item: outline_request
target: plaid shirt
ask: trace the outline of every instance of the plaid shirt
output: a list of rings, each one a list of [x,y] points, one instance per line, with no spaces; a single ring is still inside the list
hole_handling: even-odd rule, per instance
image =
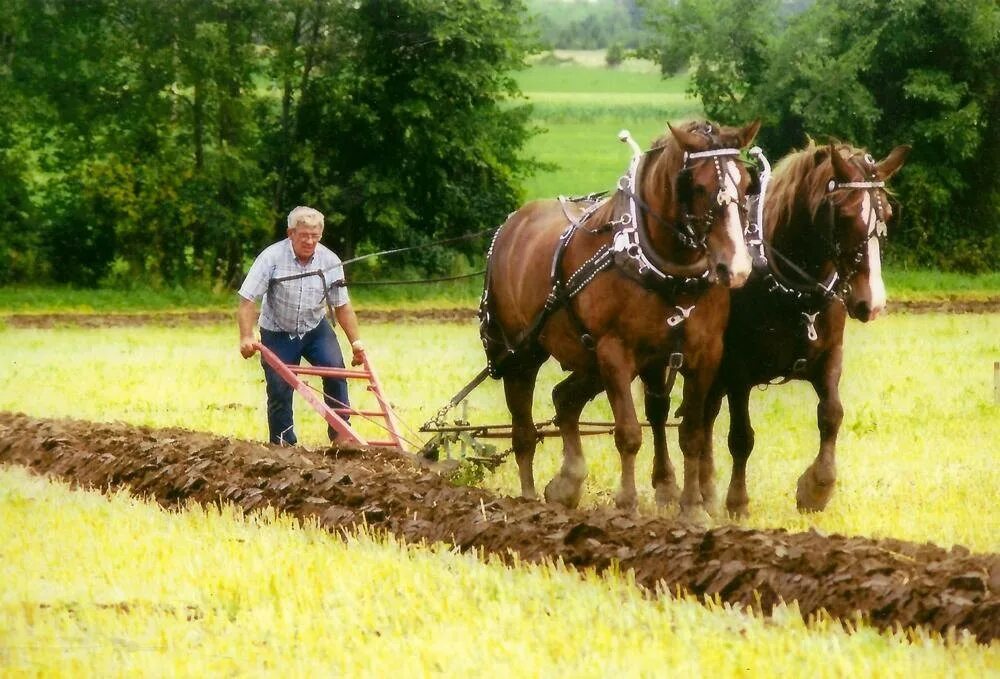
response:
[[[306,264],[300,264],[295,255],[289,238],[266,247],[254,261],[238,294],[247,300],[256,301],[263,297],[259,322],[260,327],[267,330],[284,332],[300,337],[317,326],[326,314],[323,286],[320,276],[309,276],[294,280],[272,283],[273,279],[315,271],[322,270],[328,286],[344,278],[343,266],[339,257],[325,246],[318,244],[313,256]],[[345,287],[333,286],[329,291],[329,301],[333,307],[339,307],[350,301]]]

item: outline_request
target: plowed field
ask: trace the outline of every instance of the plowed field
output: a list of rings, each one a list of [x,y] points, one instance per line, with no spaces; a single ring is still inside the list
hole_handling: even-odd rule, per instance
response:
[[[60,312],[56,313],[23,313],[0,316],[0,320],[11,327],[24,328],[48,328],[66,326],[91,327],[124,327],[148,324],[172,326],[181,325],[207,325],[235,321],[234,313],[218,311],[189,311],[181,312],[97,313]],[[464,322],[476,320],[476,309],[448,308],[447,309],[359,310],[358,316],[362,323],[435,321],[444,322]],[[921,301],[889,301],[888,312],[923,313],[995,313],[1000,311],[1000,299],[945,299]]]
[[[691,529],[662,518],[629,516],[610,508],[584,512],[491,494],[482,490],[456,486],[411,456],[383,450],[281,448],[178,429],[157,430],[126,425],[40,419],[0,412],[0,463],[14,463],[90,488],[124,487],[173,508],[189,503],[231,503],[251,511],[268,505],[301,518],[312,518],[331,531],[348,531],[364,522],[412,542],[441,541],[493,555],[508,562],[558,560],[578,569],[633,571],[636,584],[650,592],[681,590],[768,612],[780,601],[796,601],[805,618],[822,610],[845,621],[861,617],[879,628],[921,626],[936,631],[967,630],[983,643],[1000,637],[1000,556],[898,541],[722,526],[706,531]]]

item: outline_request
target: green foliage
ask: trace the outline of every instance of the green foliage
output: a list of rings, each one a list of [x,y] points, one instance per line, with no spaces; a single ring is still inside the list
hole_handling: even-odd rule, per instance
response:
[[[126,284],[139,278],[148,284],[237,283],[249,257],[284,230],[283,218],[295,204],[314,204],[328,214],[328,243],[348,257],[357,249],[412,244],[495,224],[517,204],[519,179],[533,166],[518,155],[529,134],[526,107],[513,105],[518,90],[509,73],[521,65],[529,44],[519,1],[497,0],[469,5],[438,0],[308,2],[304,0],[179,0],[157,4],[140,0],[43,0],[5,4],[0,16],[0,148],[5,162],[0,173],[2,255],[14,265],[0,272],[0,282],[46,275],[60,282]],[[429,268],[449,267],[453,254],[437,252],[418,262]],[[34,213],[40,222],[37,233],[29,228]]]
[[[901,142],[915,147],[905,167],[893,184],[904,209],[892,235],[896,245],[887,253],[891,261],[969,271],[996,270],[1000,261],[1000,190],[995,180],[1000,167],[1000,8],[992,0],[941,3],[930,0],[901,0],[887,4],[866,0],[811,4],[800,12],[783,11],[773,2],[682,0],[678,3],[649,0],[649,17],[659,36],[643,52],[658,59],[665,74],[691,64],[693,91],[702,99],[707,115],[726,123],[740,123],[757,116],[765,122],[758,140],[774,158],[806,142],[806,137],[842,139],[867,148],[880,158]]]
[[[614,42],[607,50],[606,57],[606,62],[608,66],[613,68],[618,66],[625,60],[625,51],[620,43]]]

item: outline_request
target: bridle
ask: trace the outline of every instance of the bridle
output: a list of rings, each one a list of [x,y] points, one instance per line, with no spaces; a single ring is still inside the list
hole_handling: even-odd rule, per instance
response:
[[[678,173],[678,187],[684,174],[690,174],[697,165],[692,165],[690,161],[706,161],[710,159],[714,164],[719,187],[710,201],[708,209],[697,216],[683,209],[681,218],[675,223],[670,222],[650,207],[639,195],[637,184],[639,165],[651,154],[664,149],[666,145],[656,146],[644,152],[624,129],[619,135],[619,139],[631,146],[633,153],[628,172],[619,179],[617,188],[626,198],[626,208],[618,218],[612,222],[615,231],[612,249],[619,256],[624,255],[636,261],[640,273],[650,272],[661,279],[674,278],[654,262],[659,258],[653,255],[641,215],[650,215],[663,225],[671,229],[682,247],[695,251],[704,251],[707,247],[707,239],[719,211],[725,211],[729,205],[739,202],[738,190],[731,189],[727,182],[721,159],[740,158],[741,150],[734,148],[724,148],[693,152],[684,152],[681,169]],[[687,203],[691,202],[678,195],[679,202]]]
[[[828,252],[835,264],[834,275],[839,276],[840,283],[837,289],[839,297],[847,296],[850,280],[858,271],[867,254],[869,243],[873,237],[881,242],[888,234],[885,205],[881,199],[885,189],[885,180],[877,180],[875,172],[876,162],[868,152],[864,157],[865,164],[870,180],[841,182],[831,178],[827,185],[825,201],[829,207],[829,231],[826,239]],[[843,190],[854,191],[865,191],[871,207],[871,213],[867,216],[867,234],[853,249],[844,250],[835,234],[836,226],[835,203],[831,195]],[[848,264],[845,271],[841,271],[840,264],[846,260]],[[864,201],[860,202],[863,210]]]
[[[709,159],[713,161],[719,189],[709,201],[709,208],[698,215],[692,214],[689,210],[685,209],[679,222],[680,228],[676,229],[679,241],[686,247],[693,249],[705,249],[708,235],[719,213],[726,211],[729,205],[737,202],[739,198],[737,191],[731,189],[730,184],[726,182],[726,177],[720,159],[741,157],[740,150],[732,147],[691,153],[684,152],[683,163],[678,178],[678,187],[691,176],[695,168],[690,164],[690,160]],[[682,196],[679,189],[678,198],[685,208],[690,206],[690,197]]]
[[[782,259],[782,264],[793,271],[802,279],[802,283],[792,281],[780,272],[764,256],[770,292],[778,291],[801,300],[818,295],[828,300],[838,299],[843,302],[850,290],[850,281],[858,271],[867,254],[868,244],[873,237],[880,240],[887,236],[887,223],[885,219],[885,208],[881,195],[885,188],[885,181],[876,179],[874,174],[875,162],[870,154],[865,154],[864,159],[870,174],[870,180],[841,182],[832,177],[827,184],[824,200],[828,207],[828,225],[822,236],[826,248],[825,259],[834,263],[834,271],[822,282],[806,272],[770,244],[762,241],[762,245],[774,259]],[[872,209],[869,227],[866,235],[856,247],[845,250],[836,236],[836,202],[831,195],[844,190],[851,191],[863,190],[867,192]],[[847,267],[841,267],[844,261],[848,262]]]

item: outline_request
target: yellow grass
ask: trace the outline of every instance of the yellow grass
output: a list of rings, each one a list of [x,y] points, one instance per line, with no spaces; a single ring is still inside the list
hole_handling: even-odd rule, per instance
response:
[[[868,676],[987,675],[1000,673],[997,647],[945,646],[939,640],[887,638],[868,629],[849,636],[825,626],[807,631],[791,611],[770,623],[686,602],[649,602],[636,597],[624,576],[584,582],[557,570],[506,570],[438,549],[407,549],[361,536],[346,546],[314,530],[299,530],[284,519],[242,519],[226,508],[221,517],[201,509],[169,515],[120,494],[111,499],[65,491],[9,470],[0,481],[0,674],[62,676],[247,674],[409,676],[473,674],[597,676],[689,673],[694,676]],[[794,480],[815,453],[814,398],[805,385],[790,385],[754,394],[752,403],[759,443],[750,464],[751,525],[883,536],[1000,552],[997,455],[1000,438],[1000,408],[992,396],[992,363],[1000,354],[1000,315],[896,315],[867,326],[850,324],[843,392],[847,413],[841,435],[839,488],[825,514],[802,516],[794,510]],[[234,327],[212,327],[30,330],[0,329],[0,410],[157,426],[179,426],[260,441],[265,436],[261,368],[237,354]],[[389,394],[410,427],[423,422],[483,365],[474,323],[368,325],[362,330]],[[609,503],[619,466],[610,438],[590,438],[586,444],[591,473],[583,502],[589,506]],[[506,421],[500,385],[488,381],[472,396],[470,416],[477,422]],[[563,374],[552,364],[543,369],[535,406],[539,420],[551,416],[549,392]],[[303,442],[322,446],[324,424],[299,401],[297,420]],[[554,440],[539,451],[536,476],[542,485],[555,473],[560,458]],[[516,479],[512,460],[485,482],[499,492],[515,493]],[[728,479],[724,416],[715,433],[720,489]],[[608,418],[607,404],[600,396],[584,413],[590,419]],[[640,453],[639,479],[649,478],[649,442]],[[653,511],[649,489],[642,484],[642,511]]]
[[[106,498],[96,493],[74,492],[14,468],[0,469],[0,674],[6,676],[82,677],[87,676],[533,676],[894,677],[931,676],[985,677],[1000,669],[1000,645],[978,646],[964,638],[949,643],[923,634],[880,635],[865,627],[850,635],[827,621],[807,629],[793,608],[766,620],[686,600],[645,600],[623,577],[584,579],[555,567],[508,569],[440,548],[417,549],[362,534],[344,543],[313,527],[302,528],[282,516],[242,516],[228,508],[170,513],[121,493]]]

